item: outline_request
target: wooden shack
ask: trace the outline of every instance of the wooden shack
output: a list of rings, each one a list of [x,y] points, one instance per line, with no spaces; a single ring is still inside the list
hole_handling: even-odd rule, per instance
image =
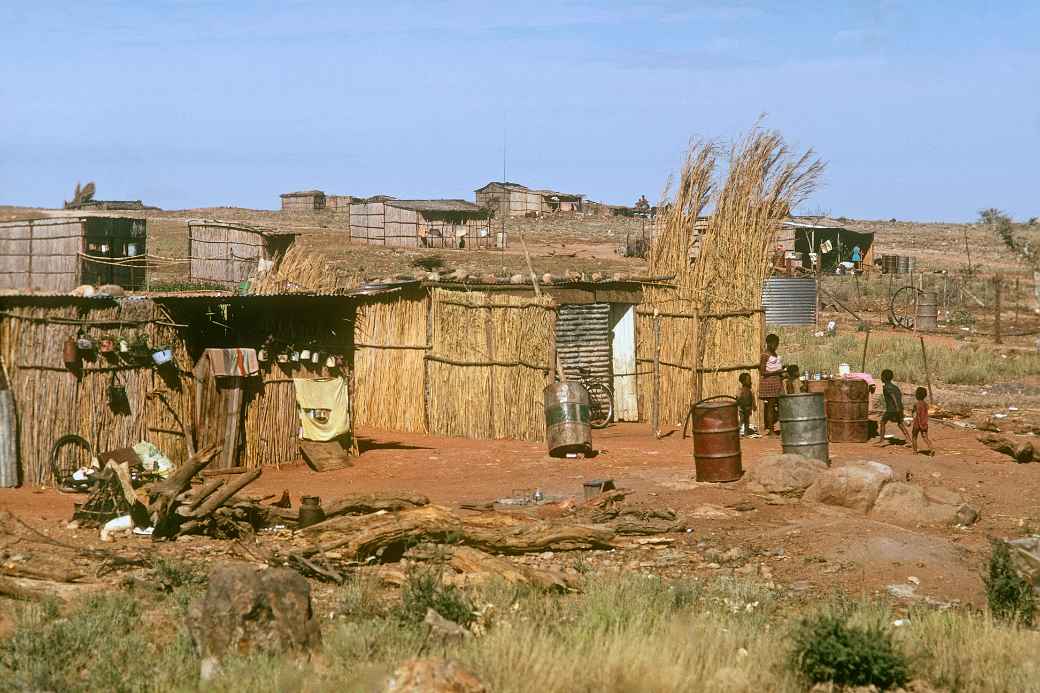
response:
[[[145,289],[146,220],[138,219],[88,216],[16,221],[0,223],[0,289],[12,289],[33,292],[67,292],[83,284],[116,284],[130,290]]]
[[[325,209],[335,214],[340,214],[349,215],[350,211],[350,207],[355,198],[349,195],[326,195],[325,202]]]
[[[280,195],[281,203],[281,210],[288,212],[310,212],[323,210],[326,206],[326,196],[324,192],[319,190],[310,190],[306,191],[289,192]]]
[[[559,212],[581,212],[584,207],[584,195],[547,190],[536,190],[517,183],[505,182],[491,182],[475,191],[477,205],[493,210],[496,217],[518,217]]]
[[[426,248],[494,248],[497,242],[491,231],[490,212],[472,203],[461,200],[408,200],[386,199],[376,201],[371,199],[363,202],[354,201],[350,208],[351,239],[362,244]]]
[[[214,220],[189,220],[188,227],[190,258],[189,282],[214,283],[230,286],[234,286],[254,275],[259,271],[270,268],[293,245],[297,233],[292,231]]]

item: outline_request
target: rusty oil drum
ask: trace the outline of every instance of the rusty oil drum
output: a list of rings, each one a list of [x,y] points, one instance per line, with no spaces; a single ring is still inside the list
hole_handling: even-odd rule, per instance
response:
[[[938,329],[937,321],[938,315],[938,299],[936,294],[932,292],[919,292],[917,299],[917,306],[914,326],[917,331],[933,331]]]
[[[829,453],[828,431],[824,393],[800,393],[789,395],[784,395],[779,398],[779,418],[781,429],[781,440],[783,452],[798,454],[828,463]]]
[[[569,453],[588,452],[591,448],[591,434],[589,400],[588,393],[581,384],[574,382],[559,382],[547,386],[543,392],[547,445],[550,456],[563,456]]]
[[[869,386],[866,381],[855,379],[836,379],[831,381],[826,393],[826,406],[827,426],[831,442],[867,442],[869,438],[868,426],[869,394]]]
[[[807,386],[807,392],[812,393],[826,393],[827,390],[831,381],[828,378],[823,380],[809,380],[805,381]]]
[[[727,396],[720,396],[699,401],[693,406],[692,425],[694,448],[695,477],[697,482],[727,482],[739,480],[742,475],[738,406],[735,399]]]

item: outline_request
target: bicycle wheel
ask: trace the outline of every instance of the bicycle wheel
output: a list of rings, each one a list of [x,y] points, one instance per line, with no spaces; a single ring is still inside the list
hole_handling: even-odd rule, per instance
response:
[[[76,434],[67,434],[57,439],[52,447],[50,461],[51,472],[54,479],[55,486],[59,491],[69,493],[83,492],[89,489],[90,481],[76,481],[72,476],[78,469],[89,466],[92,458],[92,448],[87,440]]]
[[[599,382],[591,382],[586,384],[590,405],[590,424],[592,428],[603,429],[612,421],[613,411],[613,394],[609,387]]]

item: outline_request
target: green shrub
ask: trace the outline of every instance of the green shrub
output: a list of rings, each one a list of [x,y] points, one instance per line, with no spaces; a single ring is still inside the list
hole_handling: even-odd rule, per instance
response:
[[[416,570],[409,573],[402,589],[401,604],[397,612],[401,619],[408,622],[422,622],[428,609],[432,609],[445,618],[461,625],[468,626],[472,623],[475,617],[473,604],[463,592],[454,586],[444,584],[439,572],[431,570]]]
[[[801,622],[794,635],[795,646],[792,656],[792,666],[813,684],[830,682],[842,686],[864,686],[873,685],[883,690],[902,685],[909,679],[909,665],[906,657],[896,646],[887,630],[876,624],[863,627],[849,625],[843,617],[835,614],[824,614]]]
[[[185,561],[160,557],[153,563],[154,584],[165,592],[172,592],[178,588],[204,585],[207,580],[206,576],[197,566]]]
[[[984,576],[984,581],[989,608],[994,617],[1002,621],[1029,626],[1033,625],[1036,608],[1036,597],[1030,584],[1015,570],[1008,545],[1004,541],[994,540],[988,568],[988,575]]]

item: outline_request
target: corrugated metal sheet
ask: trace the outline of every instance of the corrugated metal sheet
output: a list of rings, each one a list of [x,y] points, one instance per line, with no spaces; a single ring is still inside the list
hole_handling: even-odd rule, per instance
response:
[[[766,323],[770,325],[785,325],[789,326],[812,325],[816,324],[816,280],[812,278],[790,277],[775,277],[766,280],[763,286],[763,306],[765,310]]]
[[[612,361],[610,315],[610,303],[593,303],[591,304],[572,304],[560,306],[557,313],[556,334],[557,353],[564,370],[568,377],[577,377],[579,366],[588,368],[593,376],[601,378],[605,384],[610,384],[612,376]]]

